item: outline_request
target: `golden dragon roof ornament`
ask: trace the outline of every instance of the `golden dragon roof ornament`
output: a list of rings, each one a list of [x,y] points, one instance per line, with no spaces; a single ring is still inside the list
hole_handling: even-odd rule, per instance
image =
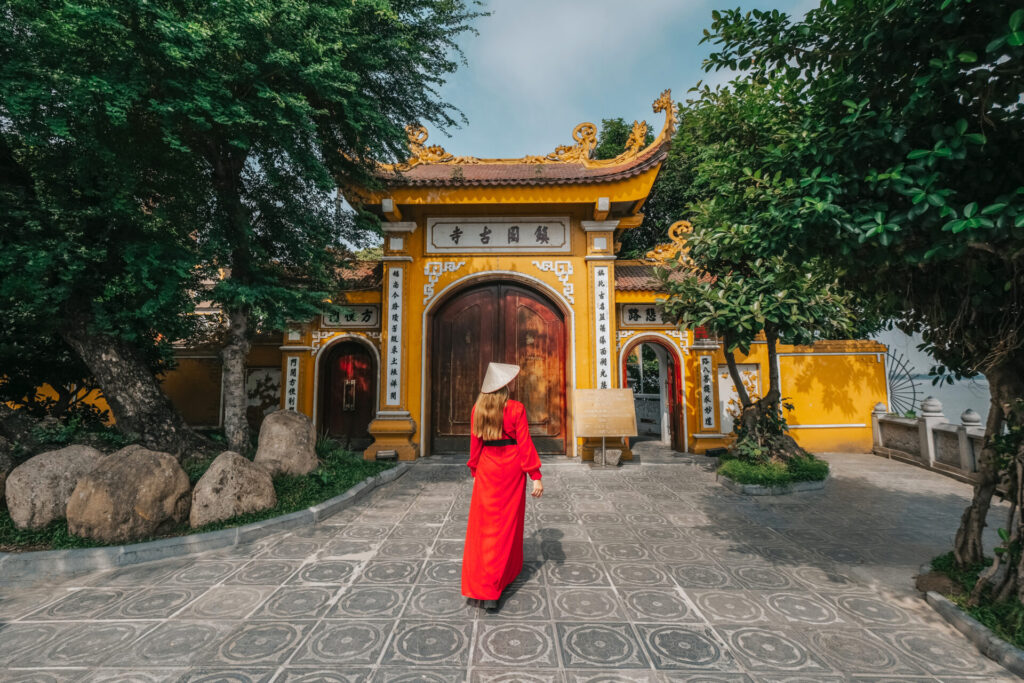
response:
[[[646,253],[647,260],[652,260],[663,266],[670,265],[677,261],[683,264],[688,264],[688,253],[689,249],[686,243],[689,235],[693,232],[693,225],[688,221],[683,220],[673,223],[669,228],[668,233],[671,243],[658,245]]]
[[[644,146],[648,129],[646,123],[634,121],[624,151],[613,159],[599,160],[590,158],[597,145],[597,127],[591,122],[579,123],[571,133],[575,143],[571,145],[559,145],[553,152],[546,155],[528,155],[520,158],[508,159],[479,158],[470,156],[456,156],[449,153],[440,145],[425,145],[429,134],[424,126],[410,125],[406,127],[410,157],[406,162],[384,166],[389,170],[406,171],[418,165],[433,164],[467,165],[484,164],[532,164],[579,163],[588,168],[610,167],[626,164],[634,160],[648,149],[659,146],[674,133],[677,120],[675,107],[670,90],[664,90],[651,107],[655,113],[664,112],[666,118],[661,132],[649,146]]]

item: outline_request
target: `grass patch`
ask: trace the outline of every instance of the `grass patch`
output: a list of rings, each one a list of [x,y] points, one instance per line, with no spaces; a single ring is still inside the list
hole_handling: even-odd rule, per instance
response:
[[[995,603],[986,595],[978,606],[967,606],[969,595],[977,582],[979,574],[993,561],[988,557],[984,563],[960,570],[954,562],[953,552],[949,552],[933,559],[931,565],[933,570],[946,574],[956,584],[962,589],[959,593],[945,596],[965,612],[990,629],[999,637],[1018,648],[1024,648],[1024,604],[1015,599],[1000,603]]]
[[[805,457],[795,457],[787,463],[780,462],[752,463],[736,459],[727,460],[717,469],[718,474],[726,477],[740,484],[770,487],[782,486],[797,482],[808,481],[821,481],[827,478],[829,470],[828,463],[809,455]]]
[[[137,542],[236,527],[305,509],[341,494],[365,479],[393,467],[394,463],[367,461],[334,445],[317,443],[320,466],[307,476],[279,476],[273,480],[278,503],[274,508],[191,529],[186,522],[160,536],[142,539]],[[7,509],[0,511],[0,552],[13,552],[81,548],[108,545],[73,535],[68,531],[66,520],[57,520],[44,528],[36,530],[21,530],[15,527]],[[211,457],[188,462],[184,467],[193,486],[213,461]]]

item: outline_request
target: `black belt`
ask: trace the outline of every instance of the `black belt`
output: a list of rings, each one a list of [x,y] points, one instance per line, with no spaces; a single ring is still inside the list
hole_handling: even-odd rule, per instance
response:
[[[498,447],[513,445],[517,445],[517,441],[514,439],[506,438],[507,439],[493,440],[487,440],[483,441],[483,446]]]

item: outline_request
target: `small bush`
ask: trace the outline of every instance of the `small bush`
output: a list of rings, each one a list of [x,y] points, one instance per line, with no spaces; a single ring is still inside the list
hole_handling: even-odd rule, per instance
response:
[[[827,478],[829,470],[828,462],[809,456],[792,458],[787,464],[780,461],[772,461],[764,463],[753,463],[735,459],[724,460],[717,473],[741,484],[758,485],[768,487],[783,486],[791,483],[805,481],[821,481]]]
[[[952,551],[932,559],[932,569],[945,574],[963,589],[960,593],[946,596],[968,614],[990,629],[999,637],[1019,648],[1024,648],[1024,604],[1014,598],[1002,603],[993,602],[987,594],[977,606],[967,606],[968,597],[975,585],[981,572],[992,563],[992,558],[986,558],[983,563],[963,569],[957,568]]]

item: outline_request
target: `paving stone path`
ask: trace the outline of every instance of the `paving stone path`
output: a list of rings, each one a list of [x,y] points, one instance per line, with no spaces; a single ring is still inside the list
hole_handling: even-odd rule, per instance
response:
[[[735,495],[715,483],[712,461],[698,456],[670,456],[642,443],[639,460],[615,470],[594,470],[571,460],[545,464],[545,497],[527,504],[526,568],[495,615],[468,606],[459,591],[460,561],[472,481],[462,465],[420,461],[404,476],[317,527],[279,535],[250,546],[81,576],[57,584],[0,586],[0,681],[561,681],[815,681],[953,682],[1014,680],[1010,674],[980,654],[913,593],[911,577],[919,564],[947,548],[970,487],[928,472],[868,455],[833,455],[834,476],[823,492],[755,499]]]

